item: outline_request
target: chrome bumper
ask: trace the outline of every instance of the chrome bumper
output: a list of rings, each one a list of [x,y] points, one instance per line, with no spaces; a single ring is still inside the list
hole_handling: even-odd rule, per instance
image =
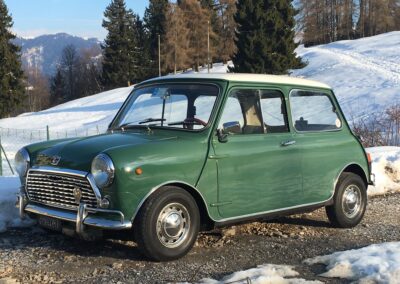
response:
[[[83,235],[85,231],[85,226],[101,229],[112,230],[117,230],[130,229],[132,225],[131,221],[126,221],[123,213],[119,211],[94,208],[88,208],[86,204],[81,203],[78,208],[78,212],[69,211],[37,204],[29,204],[27,197],[22,188],[18,197],[19,214],[21,219],[25,218],[26,213],[30,213],[43,216],[55,218],[64,221],[75,223],[76,227],[76,233],[79,235]],[[94,215],[97,213],[106,213],[112,215],[118,215],[119,220],[110,220]]]
[[[372,184],[374,187],[375,183],[375,175],[376,174],[372,173],[370,175],[371,186]]]

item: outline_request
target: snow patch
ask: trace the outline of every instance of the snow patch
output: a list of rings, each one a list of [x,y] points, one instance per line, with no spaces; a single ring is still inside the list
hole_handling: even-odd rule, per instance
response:
[[[375,244],[359,249],[333,253],[329,255],[321,256],[305,260],[304,262],[309,265],[318,264],[322,264],[326,265],[327,272],[320,275],[324,277],[335,278],[339,278],[357,281],[360,283],[399,283],[400,279],[400,242],[393,242],[389,243]]]
[[[379,195],[384,194],[390,192],[400,192],[400,147],[374,147],[372,148],[367,148],[366,151],[371,154],[372,162],[372,173],[375,174],[375,186],[370,186],[368,189],[368,195]]]
[[[10,227],[23,227],[31,225],[32,221],[28,219],[24,220],[25,221],[20,220],[18,210],[15,206],[20,185],[20,181],[18,177],[0,177],[0,233],[4,232]]]
[[[268,264],[264,264],[251,269],[236,272],[232,274],[227,276],[220,280],[208,279],[202,279],[199,283],[206,284],[218,284],[227,283],[244,284],[248,283],[257,284],[275,284],[316,283],[323,283],[319,281],[309,281],[304,279],[296,278],[292,278],[299,275],[299,273],[295,271],[293,266],[281,265]]]

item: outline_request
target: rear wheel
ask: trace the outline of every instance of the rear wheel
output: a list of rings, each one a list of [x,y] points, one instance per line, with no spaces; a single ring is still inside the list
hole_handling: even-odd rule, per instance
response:
[[[140,250],[149,258],[158,261],[164,261],[173,260],[182,257],[192,248],[197,236],[200,225],[200,219],[198,206],[192,196],[187,192],[181,188],[170,186],[162,188],[147,200],[144,204],[138,215],[134,226],[135,236]]]
[[[361,222],[365,212],[367,204],[367,189],[365,184],[361,177],[352,173],[343,173],[339,179],[334,197],[334,204],[326,207],[326,212],[329,220],[335,227],[346,228],[350,228],[355,226]]]

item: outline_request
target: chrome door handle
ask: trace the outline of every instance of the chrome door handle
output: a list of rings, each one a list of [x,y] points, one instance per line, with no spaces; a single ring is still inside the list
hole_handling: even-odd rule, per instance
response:
[[[290,146],[295,144],[297,142],[294,140],[290,140],[286,141],[283,141],[281,144],[281,146]]]

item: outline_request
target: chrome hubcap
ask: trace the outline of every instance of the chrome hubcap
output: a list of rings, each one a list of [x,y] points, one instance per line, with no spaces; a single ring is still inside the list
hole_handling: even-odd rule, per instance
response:
[[[352,218],[356,216],[359,212],[361,208],[361,190],[355,185],[349,185],[345,190],[343,194],[342,201],[342,205],[344,210],[344,214],[349,218]]]
[[[190,218],[187,208],[181,204],[177,203],[171,203],[164,207],[161,211],[157,219],[157,235],[161,243],[165,246],[169,248],[174,248],[179,246],[187,239],[190,227]]]

